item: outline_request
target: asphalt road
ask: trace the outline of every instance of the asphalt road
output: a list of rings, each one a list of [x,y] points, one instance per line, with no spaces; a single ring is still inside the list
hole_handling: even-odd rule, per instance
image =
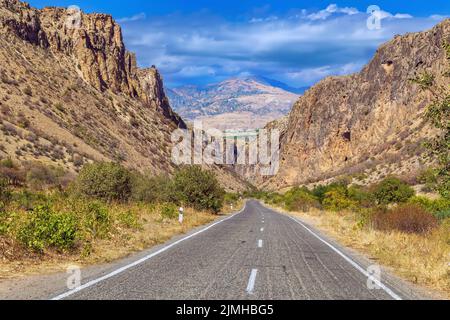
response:
[[[309,227],[288,216],[277,213],[263,206],[259,202],[251,200],[247,202],[245,209],[233,216],[192,234],[186,239],[179,240],[139,260],[115,270],[101,278],[91,279],[77,290],[66,292],[54,298],[61,299],[231,299],[386,299],[404,298],[396,289],[381,282],[382,289],[369,289],[367,285],[368,276],[365,268],[347,253]]]

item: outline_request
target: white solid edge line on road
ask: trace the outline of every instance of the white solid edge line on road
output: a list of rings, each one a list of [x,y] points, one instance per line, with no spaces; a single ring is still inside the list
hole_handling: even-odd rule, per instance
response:
[[[358,264],[335,247],[328,242],[323,239],[300,221],[298,219],[288,215],[287,216],[291,219],[298,223],[310,233],[318,239],[329,247],[343,258],[355,268],[362,273],[368,278],[369,278],[389,295],[396,300],[402,300],[402,298],[391,290],[391,289],[384,285],[380,280],[376,279],[372,276]]]
[[[129,264],[115,270],[103,276],[96,279],[90,281],[74,289],[70,290],[51,299],[52,300],[60,300],[65,298],[85,289],[94,285],[100,282],[115,276],[121,273],[150,259],[153,257],[158,255],[175,246],[180,243],[193,237],[219,224],[232,218],[238,214],[242,213],[246,209],[247,201],[243,208],[239,211],[228,217],[214,223],[194,233],[176,241],[162,248],[155,252],[133,262]]]
[[[258,269],[252,269],[249,279],[246,291],[248,294],[252,294],[253,292],[254,287],[256,279]]]
[[[262,248],[263,244],[263,240],[258,240],[258,247],[261,248]]]

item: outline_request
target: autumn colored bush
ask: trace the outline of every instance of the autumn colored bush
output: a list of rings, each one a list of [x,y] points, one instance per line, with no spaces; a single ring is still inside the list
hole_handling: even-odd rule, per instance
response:
[[[438,221],[435,216],[427,211],[421,206],[414,204],[404,204],[391,209],[378,209],[371,217],[372,226],[376,229],[383,231],[399,231],[407,233],[425,234],[435,229],[438,225]]]

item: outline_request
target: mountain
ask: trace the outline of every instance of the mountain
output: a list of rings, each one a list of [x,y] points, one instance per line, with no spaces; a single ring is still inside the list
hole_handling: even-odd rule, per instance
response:
[[[131,168],[154,173],[170,173],[176,168],[171,159],[171,133],[178,128],[186,128],[184,121],[173,111],[165,94],[161,76],[156,68],[142,69],[137,67],[135,54],[127,51],[123,42],[121,28],[109,15],[79,13],[79,27],[72,26],[74,12],[61,8],[50,7],[39,10],[17,0],[0,0],[0,120],[0,159],[9,157],[19,162],[36,161],[57,165],[73,172],[78,171],[84,163],[95,161],[118,161]],[[238,188],[242,182],[222,169],[216,169],[225,184]]]
[[[258,82],[264,84],[281,89],[285,91],[286,91],[300,95],[304,93],[309,87],[294,87],[287,85],[287,84],[277,80],[272,79],[262,76],[254,76],[248,78],[253,79]]]
[[[280,156],[280,170],[274,177],[259,177],[255,168],[243,167],[237,168],[238,172],[252,181],[269,189],[278,189],[295,185],[324,181],[342,175],[358,175],[361,183],[370,183],[378,180],[389,174],[395,174],[411,179],[422,169],[433,160],[426,155],[423,143],[438,133],[424,119],[424,111],[433,100],[433,95],[412,80],[422,78],[432,79],[431,91],[436,91],[440,88],[449,88],[448,67],[450,54],[443,44],[450,43],[450,18],[428,31],[397,36],[380,47],[371,61],[358,73],[352,75],[326,78],[307,91],[294,105],[286,121],[280,122],[282,132]]]
[[[208,85],[203,87],[197,86],[186,86],[168,90],[168,95],[172,106],[181,116],[189,121],[199,120],[203,121],[204,126],[221,129],[258,128],[263,127],[266,123],[271,121],[288,113],[291,107],[299,95],[285,90],[288,86],[280,82],[260,77],[246,77],[244,78],[234,78],[215,84]]]

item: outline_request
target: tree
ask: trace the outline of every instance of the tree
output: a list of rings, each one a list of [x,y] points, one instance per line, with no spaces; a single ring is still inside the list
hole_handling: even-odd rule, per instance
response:
[[[418,83],[423,90],[428,90],[433,94],[434,100],[428,107],[425,113],[425,119],[440,131],[440,134],[428,141],[426,145],[431,155],[437,158],[439,165],[437,175],[437,189],[444,198],[450,198],[450,117],[450,91],[448,85],[436,88],[434,85],[434,78],[425,73],[413,80],[413,82]],[[447,58],[447,62],[450,63],[450,43],[444,42],[443,46]],[[443,75],[448,78],[450,75],[450,66]]]
[[[375,187],[374,194],[375,198],[379,204],[402,203],[408,201],[415,193],[414,189],[413,189],[405,183],[399,179],[394,177],[388,177],[382,181]]]
[[[77,191],[83,195],[108,201],[124,201],[128,200],[131,194],[132,187],[131,178],[131,172],[119,164],[103,162],[97,162],[99,163],[87,164],[85,165],[80,172],[75,185]]]
[[[203,169],[199,166],[187,166],[178,170],[173,177],[173,200],[179,204],[191,206],[198,210],[210,210],[216,213],[222,208],[225,192],[220,186],[215,176],[212,172]]]

